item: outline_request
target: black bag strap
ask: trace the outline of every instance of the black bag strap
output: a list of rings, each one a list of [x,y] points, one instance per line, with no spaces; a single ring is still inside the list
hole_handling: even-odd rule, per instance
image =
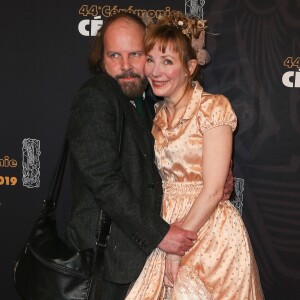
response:
[[[63,179],[64,173],[69,152],[69,147],[68,142],[66,136],[65,139],[59,160],[52,179],[47,197],[44,201],[44,207],[41,214],[45,214],[49,216],[54,216],[57,205],[58,198]],[[106,214],[102,208],[99,213],[98,223],[96,237],[96,242],[97,246],[104,247],[106,246],[106,244],[110,230],[111,222],[110,218]],[[120,129],[119,144],[119,152],[121,152],[123,131],[124,113],[121,113]]]
[[[67,138],[65,139],[59,160],[52,179],[47,197],[44,201],[44,207],[41,213],[50,217],[54,218],[58,200],[59,194],[63,179],[64,173],[69,152],[69,148]],[[99,215],[97,228],[96,235],[96,246],[106,247],[106,243],[110,230],[111,222],[109,218],[101,208]]]
[[[68,143],[66,137],[65,139],[58,163],[58,164],[54,172],[50,186],[47,196],[47,197],[44,202],[44,206],[45,210],[44,213],[46,213],[50,215],[54,214],[57,204],[59,194],[65,169],[66,164],[68,156],[69,148]]]

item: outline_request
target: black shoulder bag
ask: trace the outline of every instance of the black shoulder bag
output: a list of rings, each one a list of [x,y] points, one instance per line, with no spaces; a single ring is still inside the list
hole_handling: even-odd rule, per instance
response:
[[[97,245],[96,250],[89,249],[78,252],[70,249],[59,237],[57,232],[55,212],[60,188],[68,154],[68,144],[65,142],[58,168],[54,174],[54,178],[47,198],[37,220],[34,225],[28,240],[20,255],[14,265],[14,278],[16,287],[18,292],[24,300],[97,300],[96,292],[99,288],[101,267],[103,262],[103,256],[106,243],[110,228],[110,221],[101,209],[100,213],[97,232]]]

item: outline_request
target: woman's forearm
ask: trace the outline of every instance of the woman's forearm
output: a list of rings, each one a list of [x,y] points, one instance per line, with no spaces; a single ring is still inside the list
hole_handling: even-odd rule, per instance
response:
[[[193,231],[198,232],[206,222],[209,218],[217,206],[219,202],[222,198],[223,188],[217,189],[214,192],[205,190],[205,187],[204,187],[195,201],[185,219],[182,225],[182,228]]]

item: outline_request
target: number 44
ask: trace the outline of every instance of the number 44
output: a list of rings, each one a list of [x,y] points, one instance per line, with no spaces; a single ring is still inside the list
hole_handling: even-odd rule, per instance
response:
[[[290,68],[297,67],[295,68],[300,68],[300,57],[292,58],[294,57],[287,57],[284,62],[284,66]]]

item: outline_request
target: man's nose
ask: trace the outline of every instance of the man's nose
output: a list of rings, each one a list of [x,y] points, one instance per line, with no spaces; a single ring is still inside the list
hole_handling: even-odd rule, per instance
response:
[[[121,66],[122,70],[127,71],[131,69],[132,67],[131,63],[129,58],[125,57],[123,57],[121,62]]]

